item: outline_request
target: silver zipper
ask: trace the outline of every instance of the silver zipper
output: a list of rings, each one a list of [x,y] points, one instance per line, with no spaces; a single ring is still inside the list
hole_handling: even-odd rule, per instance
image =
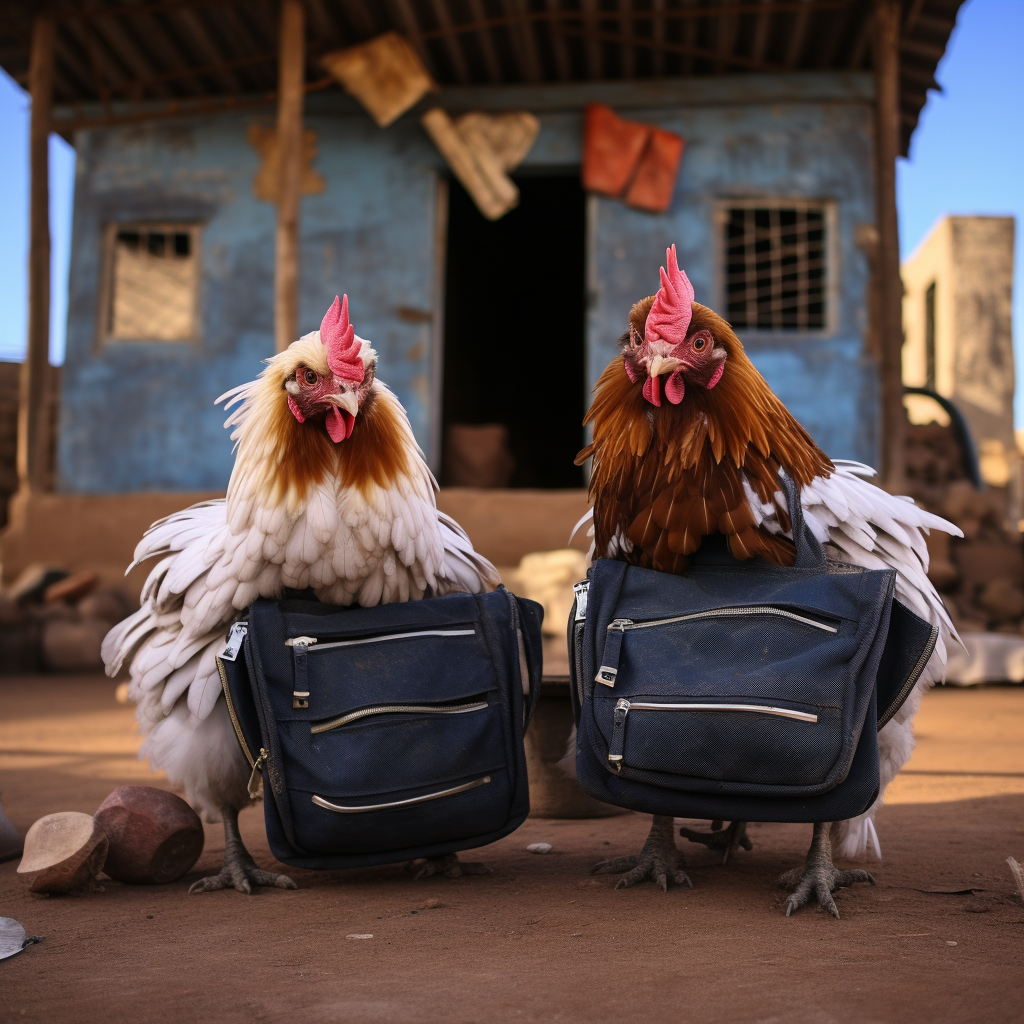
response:
[[[313,804],[322,808],[338,813],[347,814],[356,814],[398,808],[457,794],[482,786],[491,782],[491,776],[485,776],[479,779],[448,789],[403,800],[373,805],[353,806],[337,805],[317,795],[313,795],[311,799]]]
[[[485,709],[488,705],[486,700],[464,704],[447,706],[396,704],[372,707],[354,711],[314,726],[310,729],[312,734],[324,733],[365,717],[379,714],[403,712],[408,713],[460,714]]]
[[[573,589],[576,596],[576,600],[574,621],[582,621],[586,619],[590,581],[586,580],[573,584]]]
[[[475,629],[463,629],[459,630],[423,630],[369,637],[357,639],[322,643],[315,637],[303,636],[285,639],[285,645],[292,647],[303,647],[312,652],[336,648],[408,638],[431,636],[460,636],[475,635]]]
[[[717,703],[695,702],[675,703],[639,702],[621,698],[616,703],[614,710],[627,713],[631,710],[678,711],[691,711],[714,712],[726,711],[759,713],[783,717],[806,722],[815,723],[819,720],[817,715],[774,706],[733,703]]]
[[[808,617],[783,609],[771,606],[747,606],[714,609],[656,620],[637,622],[627,618],[617,618],[610,623],[606,629],[624,632],[628,630],[645,628],[699,619],[764,614],[790,619],[832,634],[838,633],[838,628]]]
[[[243,622],[235,622],[231,627],[229,634],[226,641],[226,646],[219,656],[223,660],[235,662],[247,633],[247,623]]]

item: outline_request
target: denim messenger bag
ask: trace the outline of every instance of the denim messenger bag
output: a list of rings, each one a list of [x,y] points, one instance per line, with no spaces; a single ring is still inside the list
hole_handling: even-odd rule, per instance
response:
[[[870,570],[830,561],[804,522],[795,485],[785,481],[797,553],[795,566],[783,568],[762,561],[739,562],[711,539],[684,575],[670,575],[616,561],[599,559],[577,591],[568,631],[574,709],[577,725],[576,775],[586,791],[602,801],[653,814],[727,820],[810,822],[841,820],[862,813],[875,801],[879,787],[878,731],[908,696],[933,651],[939,631],[894,600],[895,569]]]
[[[218,664],[225,697],[241,748],[253,769],[249,795],[257,795],[262,772],[266,827],[273,856],[286,864],[313,869],[353,867],[437,856],[485,845],[511,833],[530,811],[523,735],[538,700],[541,676],[541,607],[500,588],[491,594],[450,596],[371,608],[341,608],[303,599],[254,602],[246,621],[235,624]]]

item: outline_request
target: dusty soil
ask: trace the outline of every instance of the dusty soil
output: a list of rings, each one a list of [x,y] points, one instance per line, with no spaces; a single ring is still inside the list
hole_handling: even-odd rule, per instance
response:
[[[878,884],[841,891],[841,922],[813,909],[785,919],[777,875],[802,860],[809,826],[753,825],[754,850],[724,867],[704,848],[686,850],[694,888],[662,893],[650,885],[614,892],[614,878],[587,873],[597,859],[637,851],[648,824],[638,815],[579,821],[531,819],[513,835],[473,855],[493,867],[491,876],[413,881],[399,866],[324,874],[292,869],[300,891],[187,895],[189,881],[219,867],[223,844],[219,826],[208,826],[206,850],[190,877],[162,887],[133,887],[109,881],[101,894],[43,898],[26,892],[11,862],[0,866],[0,914],[16,918],[43,942],[0,964],[0,1020],[61,1021],[371,1022],[637,1021],[891,1023],[1024,1021],[1024,907],[1014,892],[1005,857],[1024,861],[1024,687],[936,691],[927,698],[918,720],[919,747],[877,822],[886,860],[873,868]],[[112,683],[97,677],[0,679],[0,788],[6,813],[23,832],[40,815],[59,810],[93,811],[115,785],[130,782],[165,785],[136,760],[131,710],[114,703]],[[261,865],[271,864],[258,808],[242,814],[245,840]],[[534,856],[524,848],[537,840],[553,843],[553,854]]]

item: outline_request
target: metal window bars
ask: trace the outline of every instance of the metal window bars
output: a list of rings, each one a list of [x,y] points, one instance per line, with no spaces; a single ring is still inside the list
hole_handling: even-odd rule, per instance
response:
[[[826,212],[823,207],[794,207],[760,205],[727,208],[724,220],[724,232],[726,317],[735,328],[793,331],[820,330],[826,326],[827,276]]]

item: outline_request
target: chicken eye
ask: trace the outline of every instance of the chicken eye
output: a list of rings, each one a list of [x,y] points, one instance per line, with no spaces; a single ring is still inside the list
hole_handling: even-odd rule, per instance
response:
[[[305,380],[308,384],[312,385],[316,383],[318,378],[316,373],[313,371],[308,369],[305,370],[303,375]]]
[[[698,337],[694,339],[693,345],[694,351],[702,351],[706,344],[707,339],[703,335],[699,335]]]

